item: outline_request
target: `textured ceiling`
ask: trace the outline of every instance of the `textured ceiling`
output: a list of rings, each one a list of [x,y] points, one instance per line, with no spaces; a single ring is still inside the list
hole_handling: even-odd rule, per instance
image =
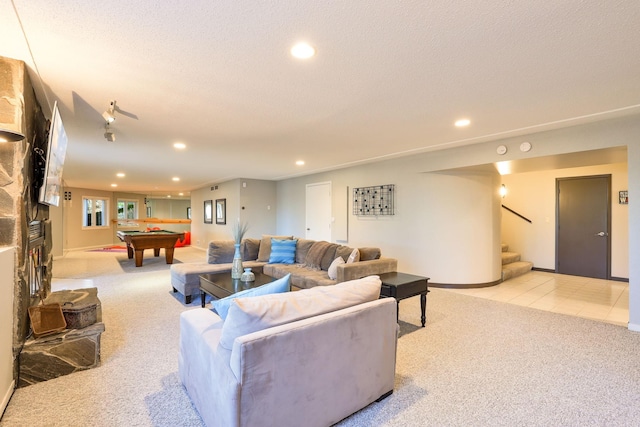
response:
[[[66,186],[111,190],[110,183],[118,183],[118,190],[152,193],[186,191],[233,178],[279,179],[398,155],[441,149],[612,117],[640,109],[640,4],[639,0],[485,1],[452,2],[448,0],[282,1],[197,0],[188,2],[94,1],[0,0],[0,55],[24,60],[30,66],[38,97],[49,109],[57,99],[69,138],[64,174]],[[122,110],[112,127],[117,140],[105,141],[102,113],[113,99]],[[290,46],[303,39],[315,46],[318,55],[306,62],[289,56]],[[458,130],[452,123],[463,116],[472,120],[471,126]],[[179,153],[171,145],[178,140],[188,145]],[[300,158],[307,163],[301,167],[294,164]],[[117,171],[127,173],[125,178],[116,178]]]

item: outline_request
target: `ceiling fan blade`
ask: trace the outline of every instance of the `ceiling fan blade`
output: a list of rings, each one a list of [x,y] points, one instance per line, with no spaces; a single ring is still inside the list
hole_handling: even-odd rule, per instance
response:
[[[133,119],[138,120],[138,116],[136,114],[123,110],[118,106],[116,105],[114,109],[117,112],[122,115]]]

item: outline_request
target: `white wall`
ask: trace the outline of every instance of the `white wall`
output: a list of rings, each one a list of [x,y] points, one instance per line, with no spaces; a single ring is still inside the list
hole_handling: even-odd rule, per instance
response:
[[[512,251],[519,252],[524,260],[533,262],[536,268],[555,269],[556,207],[556,178],[612,174],[612,202],[611,207],[612,219],[611,242],[612,248],[611,273],[614,278],[629,278],[629,205],[619,205],[618,200],[618,191],[627,190],[628,186],[627,163],[606,165],[561,169],[523,173],[503,176],[501,181],[508,187],[508,194],[503,200],[503,204],[530,219],[533,223],[528,223],[507,211],[503,211],[502,230],[503,242],[508,244]]]
[[[496,171],[478,170],[453,171],[434,173],[425,173],[425,162],[412,156],[377,163],[286,180],[278,182],[278,234],[305,236],[305,189],[307,184],[332,181],[333,217],[348,223],[347,241],[343,242],[344,234],[340,228],[332,228],[332,239],[353,247],[375,246],[380,247],[384,256],[397,258],[400,271],[428,276],[432,283],[449,284],[482,284],[498,281],[501,275],[499,205],[498,190],[500,179]],[[372,217],[354,215],[352,211],[353,201],[352,192],[355,187],[371,186],[395,184],[395,215]],[[341,203],[348,186],[350,195],[348,203]]]
[[[14,387],[13,368],[13,335],[14,309],[13,305],[14,299],[14,282],[15,248],[0,248],[0,290],[2,293],[2,298],[0,298],[0,416],[1,416],[13,392]]]

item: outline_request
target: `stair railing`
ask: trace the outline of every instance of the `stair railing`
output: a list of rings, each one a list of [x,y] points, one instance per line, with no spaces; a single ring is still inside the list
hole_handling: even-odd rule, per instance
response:
[[[503,208],[519,217],[524,220],[530,223],[532,223],[532,221],[515,211],[508,207],[503,204],[502,207]]]

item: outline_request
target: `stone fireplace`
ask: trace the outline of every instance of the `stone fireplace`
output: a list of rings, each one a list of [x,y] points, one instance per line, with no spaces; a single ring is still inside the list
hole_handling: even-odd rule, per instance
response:
[[[13,323],[13,350],[14,378],[18,378],[18,357],[30,332],[29,307],[37,304],[50,293],[51,287],[52,248],[51,229],[48,206],[37,203],[41,166],[35,150],[42,150],[46,153],[48,123],[36,98],[25,63],[21,61],[0,57],[0,128],[16,130],[25,135],[23,141],[0,143],[0,247],[15,247]]]

